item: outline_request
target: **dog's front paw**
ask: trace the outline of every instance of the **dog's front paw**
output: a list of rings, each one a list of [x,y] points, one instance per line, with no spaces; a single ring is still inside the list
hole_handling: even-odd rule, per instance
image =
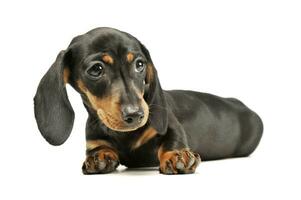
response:
[[[119,163],[118,155],[112,150],[108,149],[103,149],[93,153],[92,155],[88,155],[86,158],[85,162],[83,164],[82,170],[84,174],[102,174],[109,173],[113,171],[118,167]]]
[[[187,174],[194,173],[196,168],[199,164],[201,161],[199,154],[191,152],[190,150],[185,149],[178,151],[178,150],[163,152],[160,157],[160,173],[167,174]]]

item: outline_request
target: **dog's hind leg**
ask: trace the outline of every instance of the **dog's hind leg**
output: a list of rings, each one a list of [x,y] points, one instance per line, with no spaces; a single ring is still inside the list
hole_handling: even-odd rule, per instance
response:
[[[250,112],[245,112],[240,115],[241,132],[241,136],[240,141],[233,156],[236,157],[241,157],[248,156],[255,150],[259,143],[263,133],[263,125],[262,121],[258,115],[252,111],[251,112],[249,111]]]

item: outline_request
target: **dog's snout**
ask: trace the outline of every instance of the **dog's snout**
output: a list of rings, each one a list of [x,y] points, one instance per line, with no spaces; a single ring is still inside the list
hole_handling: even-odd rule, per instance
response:
[[[123,119],[128,125],[136,124],[141,122],[142,121],[144,117],[144,113],[142,109],[137,106],[129,105],[128,105],[124,107],[122,111]]]

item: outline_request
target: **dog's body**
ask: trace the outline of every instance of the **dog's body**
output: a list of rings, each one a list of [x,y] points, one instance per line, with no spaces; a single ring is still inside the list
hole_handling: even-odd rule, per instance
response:
[[[69,83],[81,94],[89,116],[86,127],[87,151],[87,158],[83,166],[84,174],[105,173],[113,171],[120,163],[129,167],[147,167],[160,165],[160,171],[166,174],[193,173],[200,161],[199,154],[203,160],[208,160],[234,157],[247,156],[255,150],[262,136],[263,126],[259,117],[238,100],[231,98],[223,98],[204,93],[177,90],[169,91],[162,91],[157,74],[147,50],[137,39],[128,34],[109,28],[98,28],[74,39],[67,50],[60,53],[55,63],[43,78],[38,89],[35,99],[35,115],[41,132],[48,142],[55,145],[60,145],[67,139],[72,129],[74,114],[65,92],[65,84]],[[53,99],[48,99],[49,95]]]
[[[200,154],[202,160],[210,160],[226,158],[247,156],[253,152],[257,146],[261,137],[263,127],[260,118],[239,101],[232,98],[223,98],[204,93],[189,91],[173,90],[175,91],[164,91],[171,117],[174,114],[179,123],[183,126],[188,145],[191,150]],[[101,139],[105,138],[111,142],[116,144],[116,147],[119,153],[120,163],[129,167],[145,167],[158,166],[159,162],[157,158],[157,152],[160,145],[160,137],[155,137],[147,143],[139,148],[133,151],[131,147],[141,136],[141,129],[130,134],[123,134],[113,131],[108,134],[101,136],[101,131],[92,131],[87,131],[87,139]],[[91,128],[89,120],[87,129]],[[168,123],[177,123],[172,120]],[[171,140],[170,142],[179,142]]]

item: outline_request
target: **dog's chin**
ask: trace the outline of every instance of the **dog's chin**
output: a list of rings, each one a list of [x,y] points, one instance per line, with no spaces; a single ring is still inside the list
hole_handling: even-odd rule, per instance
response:
[[[138,129],[144,125],[141,125],[141,126],[130,128],[132,127],[109,127],[109,126],[107,127],[115,131],[120,132],[129,132],[134,131]]]
[[[114,131],[121,132],[129,132],[134,131],[142,127],[146,124],[146,122],[138,124],[137,126],[133,126],[119,125],[118,126],[114,125],[111,124],[106,121],[101,121],[103,122],[105,126]]]

